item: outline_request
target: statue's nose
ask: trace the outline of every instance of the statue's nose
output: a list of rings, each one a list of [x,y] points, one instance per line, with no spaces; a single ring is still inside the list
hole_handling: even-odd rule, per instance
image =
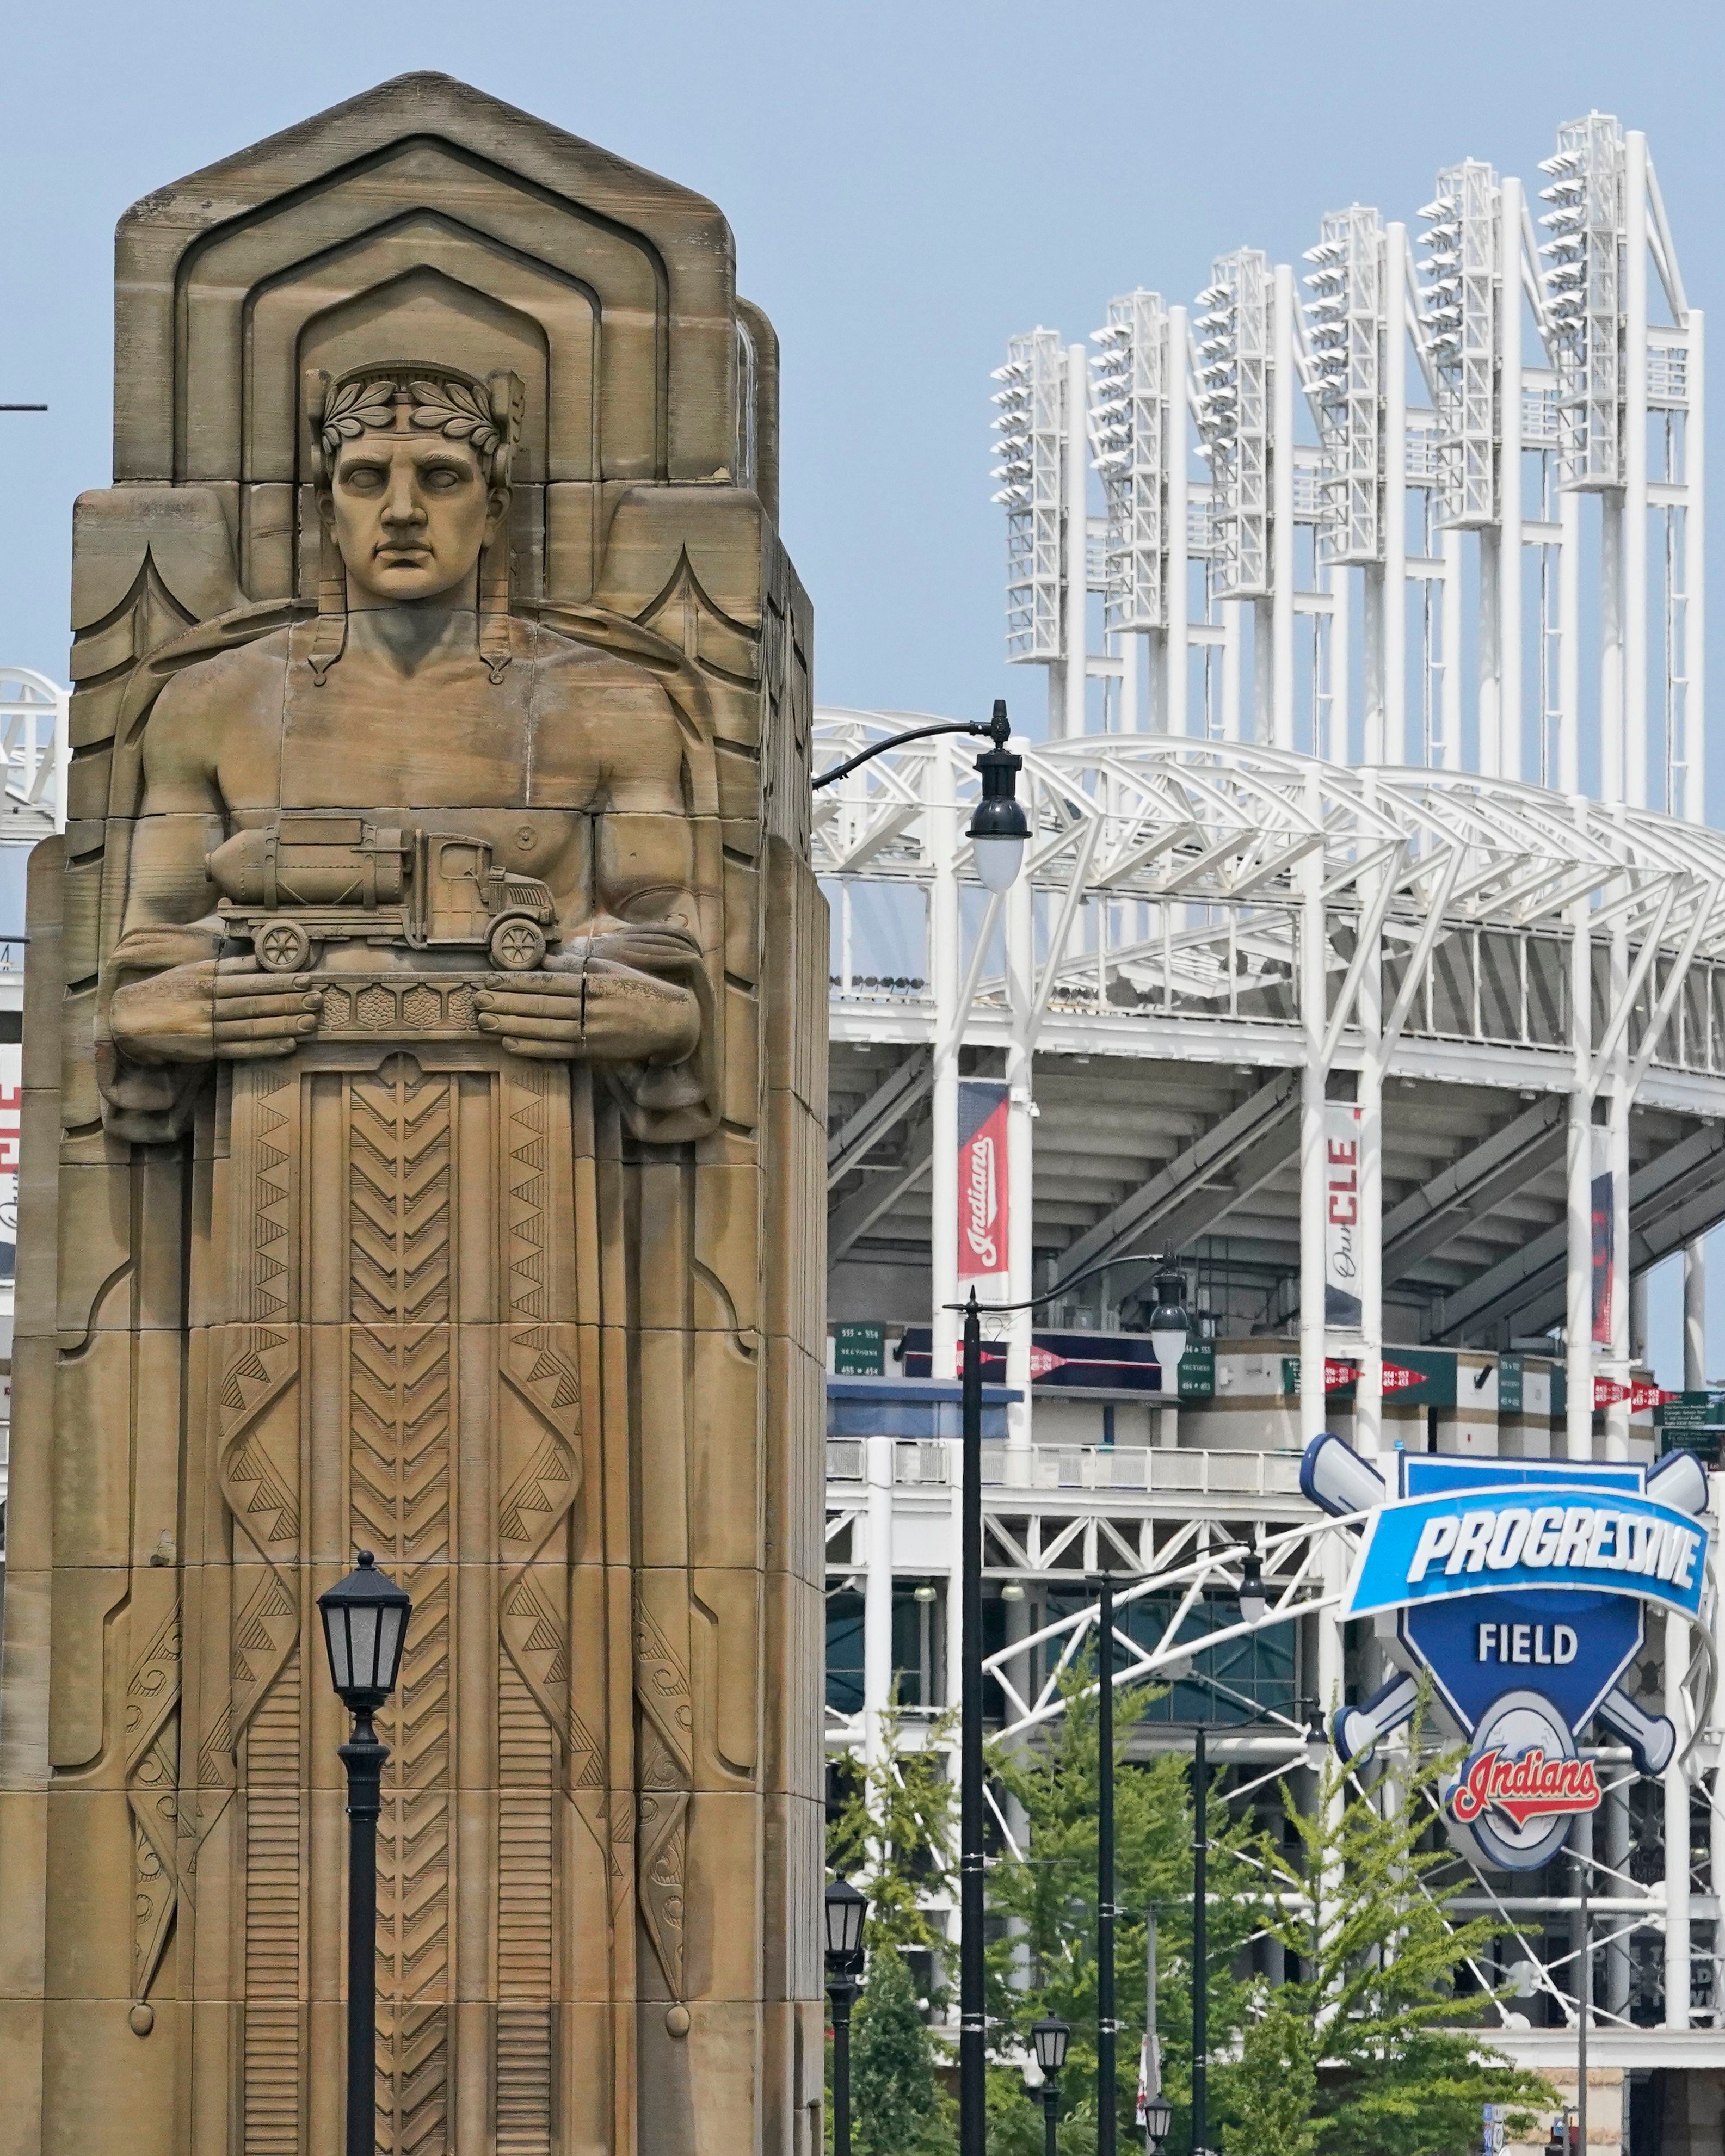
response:
[[[404,524],[424,521],[424,511],[409,473],[398,472],[393,475],[385,511],[386,521],[393,524]]]

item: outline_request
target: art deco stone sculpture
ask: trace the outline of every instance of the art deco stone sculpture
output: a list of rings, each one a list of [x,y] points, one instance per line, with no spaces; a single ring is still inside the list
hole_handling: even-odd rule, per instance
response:
[[[116,486],[80,502],[75,534],[74,756],[69,829],[33,861],[23,1200],[0,1789],[0,2152],[235,2156],[336,2148],[341,2122],[341,1717],[321,1663],[315,1598],[367,1546],[414,1596],[380,1825],[380,2148],[572,2156],[790,2156],[819,2146],[819,1191],[826,927],[806,862],[809,614],[774,532],[775,355],[768,325],[734,293],[729,234],[711,205],[440,76],[403,77],[140,203],[120,227]]]

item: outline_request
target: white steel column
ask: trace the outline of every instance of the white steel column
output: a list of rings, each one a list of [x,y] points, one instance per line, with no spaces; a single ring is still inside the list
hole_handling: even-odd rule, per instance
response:
[[[1600,494],[1601,537],[1599,603],[1600,678],[1599,685],[1600,798],[1606,801],[1626,800],[1624,714],[1623,588],[1624,585],[1624,505],[1622,490],[1610,490]]]
[[[1325,1422],[1326,1301],[1324,1255],[1324,1111],[1327,1078],[1322,1052],[1326,1024],[1325,920],[1322,852],[1315,849],[1299,863],[1301,1014],[1306,1047],[1301,1071],[1300,1125],[1300,1412],[1302,1445],[1322,1433]],[[1321,777],[1314,766],[1306,778],[1306,803],[1315,824],[1322,814]]]
[[[1390,222],[1384,231],[1383,287],[1385,328],[1383,367],[1384,403],[1384,522],[1383,761],[1397,767],[1408,762],[1406,716],[1407,651],[1406,344],[1404,322],[1409,271],[1406,225]]]
[[[1686,684],[1684,698],[1686,784],[1681,813],[1692,822],[1706,822],[1707,735],[1705,720],[1705,383],[1703,311],[1692,307],[1688,315],[1688,407],[1684,426],[1683,473],[1686,489],[1682,571],[1687,601],[1685,609],[1681,662]],[[1725,1917],[1721,1917],[1722,1938],[1725,1938]]]
[[[1082,343],[1067,348],[1064,486],[1063,644],[1065,664],[1060,732],[1070,738],[1086,731],[1088,575],[1088,355]]]
[[[936,1019],[932,1101],[931,1204],[932,1308],[932,1376],[947,1382],[955,1378],[960,1319],[952,1307],[957,1291],[957,1122],[958,1055],[964,1031],[963,1017],[956,1009],[962,983],[958,888],[955,862],[958,833],[951,738],[937,738],[930,744],[926,783],[929,851],[932,870],[929,898],[928,975]]]
[[[1706,1242],[1699,1236],[1685,1246],[1683,1252],[1683,1389],[1697,1391],[1707,1385],[1706,1299]]]
[[[1271,724],[1266,737],[1281,750],[1294,748],[1294,611],[1296,527],[1294,512],[1295,430],[1295,291],[1292,266],[1281,263],[1274,272],[1273,334],[1274,341],[1271,511],[1272,529],[1271,624]]]
[[[1572,795],[1580,789],[1579,755],[1579,572],[1581,503],[1579,495],[1570,490],[1559,495],[1558,602],[1559,646],[1558,679],[1559,728],[1557,766],[1553,781],[1560,791]]]
[[[1689,1653],[1687,1620],[1671,1611],[1664,1618],[1664,1710],[1677,1731],[1676,1751],[1663,1777],[1663,1825],[1666,1907],[1665,1955],[1666,2028],[1686,2030],[1690,2025],[1691,1901],[1690,1802],[1687,1767],[1683,1756],[1690,1734],[1682,1679]]]
[[[1462,676],[1462,532],[1457,529],[1446,529],[1442,535],[1442,557],[1445,567],[1440,602],[1440,624],[1444,661],[1440,698],[1443,731],[1441,767],[1455,771],[1462,768],[1463,680]]]
[[[1358,1020],[1363,1040],[1363,1056],[1357,1079],[1357,1104],[1359,1109],[1358,1191],[1358,1272],[1363,1348],[1356,1396],[1356,1444],[1361,1453],[1374,1456],[1381,1448],[1383,1335],[1382,1291],[1382,932],[1375,949],[1367,957],[1358,989]],[[1392,872],[1386,867],[1363,883],[1360,896],[1362,926],[1373,906],[1380,878]],[[1368,774],[1366,780],[1367,800],[1375,805],[1374,784]],[[1405,596],[1405,581],[1399,575],[1390,588]]]
[[[1630,1346],[1630,1241],[1629,1173],[1630,1161],[1629,1029],[1625,1027],[1612,1055],[1607,1121],[1613,1209],[1613,1271],[1610,1301],[1611,1328],[1609,1375],[1625,1387],[1629,1383]],[[1608,1404],[1605,1411],[1605,1458],[1613,1460],[1628,1460],[1630,1408],[1626,1399]],[[1614,927],[1610,937],[1610,1008],[1617,1010],[1627,989],[1630,964],[1627,936],[1620,927]]]
[[[1566,1168],[1566,1453],[1570,1460],[1591,1460],[1593,1451],[1592,1285],[1592,1100],[1589,1082],[1592,1008],[1590,909],[1584,897],[1571,906],[1570,988],[1573,1078],[1568,1100]],[[1575,820],[1584,828],[1588,804],[1579,798],[1574,804]]]
[[[1166,475],[1166,580],[1163,652],[1164,666],[1161,724],[1169,734],[1183,735],[1192,731],[1189,721],[1189,465],[1188,440],[1191,388],[1188,310],[1175,305],[1168,311],[1167,330],[1168,419],[1164,456]]]
[[[864,1627],[864,1733],[865,1761],[871,1768],[886,1757],[890,1748],[893,1655],[892,1640],[894,1440],[876,1434],[864,1440],[867,1496]]]
[[[1631,130],[1625,136],[1625,357],[1623,429],[1623,697],[1625,801],[1643,807],[1648,800],[1647,680],[1648,649],[1648,574],[1647,341],[1648,302],[1647,162],[1645,135]]]
[[[1498,776],[1519,780],[1523,770],[1524,695],[1522,649],[1522,290],[1521,280],[1522,196],[1520,181],[1507,177],[1501,182],[1499,208],[1500,371],[1499,542],[1497,584]]]
[[[1483,527],[1478,533],[1479,607],[1477,626],[1477,770],[1491,778],[1500,773],[1502,754],[1502,694],[1501,656],[1502,550],[1501,531]]]
[[[1222,738],[1238,743],[1242,738],[1242,646],[1244,615],[1248,602],[1230,600],[1221,603],[1223,631],[1221,698]]]
[[[1034,896],[1029,875],[1022,874],[1006,894],[1004,904],[1005,958],[1010,1025],[1004,1065],[1008,1090],[1008,1180],[1009,1183],[1008,1273],[1006,1301],[1021,1303],[1033,1292],[1034,1104],[1031,1026],[1034,1003]],[[1028,1486],[1032,1427],[1030,1397],[1030,1350],[1034,1313],[1025,1309],[1004,1321],[1007,1329],[1006,1383],[1024,1396],[1008,1409],[1007,1481],[1017,1486]]]
[[[1362,568],[1362,646],[1363,762],[1368,767],[1386,762],[1385,687],[1385,635],[1387,571],[1383,563],[1371,562]]]

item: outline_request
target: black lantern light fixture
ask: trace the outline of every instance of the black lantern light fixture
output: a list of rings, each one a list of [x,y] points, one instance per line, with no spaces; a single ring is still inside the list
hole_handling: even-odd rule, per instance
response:
[[[1162,2148],[1172,2129],[1173,2109],[1166,2097],[1158,2090],[1149,2096],[1144,2106],[1144,2124],[1147,2156],[1152,2156]]]
[[[1056,2156],[1058,2080],[1065,2061],[1071,2033],[1070,2025],[1058,2016],[1048,2016],[1035,2022],[1029,2031],[1034,2054],[1042,2077],[1045,2156]]]
[[[850,2035],[851,2012],[862,1962],[863,1934],[870,1907],[867,1897],[841,1877],[829,1883],[825,1891],[824,1908],[828,1989],[832,2005],[834,2033],[834,2156],[850,2156]]]
[[[375,2156],[377,1873],[375,1829],[381,1808],[381,1774],[390,1749],[376,1737],[372,1721],[395,1689],[412,1606],[410,1596],[377,1566],[372,1552],[360,1551],[357,1569],[317,1599],[334,1687],[354,1720],[350,1739],[338,1748],[347,1774],[350,1831],[346,2156]]]
[[[1261,1557],[1255,1551],[1244,1557],[1237,1599],[1238,1607],[1242,1621],[1254,1625],[1260,1623],[1269,1612],[1269,1597],[1263,1581]]]
[[[1016,798],[1016,782],[1023,760],[1005,747],[1010,732],[1004,701],[994,701],[989,730],[994,746],[977,757],[975,768],[982,783],[982,794],[967,828],[980,880],[990,891],[1004,892],[1019,875],[1029,830],[1024,808]]]
[[[1191,1317],[1185,1306],[1186,1281],[1183,1274],[1169,1271],[1158,1276],[1153,1286],[1156,1301],[1150,1312],[1147,1327],[1161,1374],[1161,1387],[1164,1396],[1177,1395],[1179,1367],[1193,1329]]]

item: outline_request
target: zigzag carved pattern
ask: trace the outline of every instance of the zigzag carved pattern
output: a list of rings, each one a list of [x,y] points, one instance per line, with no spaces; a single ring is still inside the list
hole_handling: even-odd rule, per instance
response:
[[[416,1605],[400,1685],[379,1732],[391,1748],[377,1839],[379,2030],[377,2096],[378,2146],[399,2156],[443,2156],[448,2146],[450,1861],[449,1591],[446,1566],[419,1568],[403,1578]]]
[[[447,1328],[440,1326],[352,1331],[349,1344],[349,1400],[352,1505],[355,1537],[361,1543],[398,1563],[446,1556],[449,1544],[450,1339]]]
[[[377,2097],[378,2146],[399,2156],[444,2156],[449,2145],[451,1949],[450,1505],[453,1427],[450,1261],[452,1133],[450,1081],[426,1077],[413,1058],[400,1054],[349,1087],[348,1223],[350,1246],[348,1399],[351,1513],[354,1538],[376,1549],[413,1598],[414,1612],[399,1686],[380,1732],[392,1748],[377,1840],[379,2015]]]
[[[450,1188],[450,1081],[425,1076],[410,1056],[391,1057],[377,1074],[356,1080],[350,1088],[349,1145],[350,1297],[352,1317],[361,1323],[423,1325],[446,1322],[449,1315]]]
[[[252,1316],[264,1322],[285,1316],[288,1310],[293,1168],[290,1117],[264,1097],[259,1097],[254,1163],[254,1207]],[[280,1074],[259,1075],[255,1088],[260,1096],[279,1091],[290,1081]]]
[[[511,1104],[506,1139],[509,1158],[506,1171],[509,1188],[508,1291],[511,1312],[516,1319],[542,1319],[547,1307],[544,1193],[547,1148],[547,1096],[552,1080],[549,1071],[531,1068],[511,1075],[509,1096]]]

